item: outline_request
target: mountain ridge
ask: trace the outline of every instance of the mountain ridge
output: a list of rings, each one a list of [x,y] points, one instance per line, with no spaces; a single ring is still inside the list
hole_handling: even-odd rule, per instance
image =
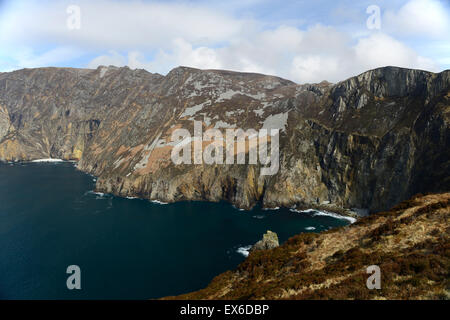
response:
[[[275,76],[219,70],[203,70],[186,67],[174,68],[165,76],[138,69],[100,66],[96,69],[52,68],[25,69],[0,74],[0,160],[6,161],[57,158],[78,160],[78,168],[98,177],[96,190],[124,196],[134,196],[168,202],[183,200],[229,201],[238,207],[248,209],[260,200],[265,207],[331,205],[341,208],[367,209],[373,212],[386,209],[418,192],[436,192],[449,190],[449,111],[450,70],[439,73],[393,67],[376,68],[337,83],[299,84]],[[203,129],[214,128],[224,130],[229,127],[248,129],[280,128],[280,170],[275,176],[259,177],[261,165],[174,165],[170,159],[170,134],[176,128],[185,128],[193,132],[193,120],[202,122]]]

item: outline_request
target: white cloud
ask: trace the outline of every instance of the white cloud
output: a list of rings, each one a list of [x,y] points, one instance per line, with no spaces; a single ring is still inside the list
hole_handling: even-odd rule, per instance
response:
[[[321,35],[323,42],[328,44],[329,48],[321,53],[312,54],[304,53],[297,55],[292,62],[292,73],[290,78],[302,82],[318,82],[322,80],[326,80],[336,82],[371,69],[384,66],[397,66],[401,67],[423,69],[431,71],[438,71],[438,65],[431,60],[419,55],[413,50],[402,43],[387,35],[382,33],[374,33],[367,37],[361,38],[353,45],[344,45],[341,43],[333,43],[332,41],[336,36],[328,32]],[[326,39],[327,35],[333,39]]]
[[[109,54],[101,55],[97,57],[90,61],[87,67],[90,68],[96,68],[101,65],[108,66],[112,65],[120,67],[131,64],[123,57],[123,56],[118,53],[114,51],[110,51]],[[137,66],[133,66],[133,68],[138,68]]]
[[[177,65],[187,65],[193,67],[207,69],[218,69],[223,67],[218,58],[216,51],[212,48],[202,46],[194,49],[192,45],[184,39],[180,38],[176,38],[173,42],[174,50],[173,56],[163,54],[160,58],[170,60],[174,59]]]
[[[65,11],[70,3],[66,2],[31,2],[26,5],[20,4],[11,7],[8,15],[5,14],[0,22],[0,43],[20,43],[24,41],[38,43],[44,40],[50,40],[56,43],[85,46],[92,48],[115,48],[116,50],[134,48],[146,49],[151,48],[167,48],[167,39],[182,38],[194,44],[211,44],[220,41],[225,41],[242,33],[245,25],[252,22],[240,19],[238,20],[216,11],[198,6],[179,3],[165,3],[134,1],[130,2],[101,0],[95,1],[79,0],[77,4],[81,12],[80,30],[70,30],[67,26],[67,20],[70,15]]]
[[[272,74],[293,80],[299,83],[310,83],[325,80],[336,82],[371,69],[388,65],[437,71],[439,66],[431,60],[421,56],[402,43],[389,36],[382,33],[375,33],[367,37],[361,38],[355,43],[348,37],[332,28],[318,25],[306,31],[283,27],[258,34],[252,39],[236,42],[228,46],[220,48],[211,48],[203,47],[195,48],[184,39],[176,39],[173,43],[170,51],[161,51],[153,60],[146,60],[142,53],[134,51],[128,53],[128,57],[121,56],[114,52],[107,56],[100,56],[91,61],[90,67],[112,64],[115,59],[118,66],[127,65],[133,68],[143,68],[152,72],[165,73],[174,66],[182,65],[205,69],[225,69]],[[289,44],[285,44],[288,39],[292,40]]]
[[[413,68],[424,69],[432,71],[437,71],[438,67],[433,61],[424,57],[420,56],[415,52],[402,43],[387,35],[381,33],[359,40],[358,44],[354,47],[356,62],[364,68],[369,69],[375,68],[381,66],[390,65],[408,68]]]
[[[223,66],[218,59],[216,50],[206,47],[201,47],[194,49],[190,43],[180,38],[174,40],[170,51],[160,51],[155,58],[150,60],[146,58],[142,51],[129,51],[126,56],[120,54],[115,51],[111,51],[107,54],[98,56],[88,63],[88,68],[96,68],[101,65],[128,66],[133,69],[145,69],[151,72],[165,73],[174,67],[181,65],[204,69],[221,69]]]
[[[409,1],[397,11],[387,10],[383,16],[383,27],[394,34],[409,35],[414,37],[423,36],[437,38],[445,38],[449,39],[450,27],[450,15],[444,6],[443,2],[436,0],[412,0]]]
[[[448,11],[438,12],[441,5],[437,0],[411,0],[397,11],[387,10],[384,16],[381,32],[366,30],[364,25],[358,30],[344,31],[336,27],[317,24],[305,29],[283,25],[272,27],[262,21],[238,18],[201,4],[144,2],[96,1],[79,0],[78,4],[81,9],[81,30],[69,30],[66,25],[66,6],[60,2],[55,4],[42,3],[11,9],[11,14],[0,16],[0,56],[15,62],[9,66],[32,67],[69,63],[83,55],[91,57],[83,66],[94,68],[100,65],[128,66],[132,68],[143,68],[149,71],[164,74],[178,65],[182,65],[205,69],[227,69],[276,75],[302,83],[326,80],[335,82],[376,67],[390,65],[439,71],[439,63],[447,63],[445,52],[433,56],[434,60],[424,57],[389,32],[393,27],[397,35],[417,27],[408,25],[412,16],[423,33],[431,33],[437,38],[446,27]],[[51,50],[38,54],[31,50],[20,51],[23,45],[32,48],[43,43],[50,44]],[[3,65],[2,70],[9,69]],[[17,48],[12,50],[3,48]]]
[[[334,78],[337,74],[341,75],[343,73],[339,71],[339,57],[325,57],[317,55],[310,55],[308,56],[297,56],[293,59],[292,63],[292,67],[291,78],[296,79],[300,82],[320,82],[321,80],[325,80]],[[340,80],[344,80],[341,77]]]

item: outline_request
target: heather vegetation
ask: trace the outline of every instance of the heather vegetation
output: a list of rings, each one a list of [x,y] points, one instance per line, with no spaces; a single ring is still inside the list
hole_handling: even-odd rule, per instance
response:
[[[192,299],[448,299],[450,284],[449,278],[450,264],[450,193],[438,194],[418,195],[397,205],[387,212],[381,212],[361,219],[352,225],[331,230],[318,234],[309,233],[296,235],[277,248],[251,252],[248,258],[233,271],[229,271],[216,277],[206,289],[176,297]],[[367,274],[365,269],[371,265],[379,265],[381,272],[381,290],[371,290],[366,287]]]

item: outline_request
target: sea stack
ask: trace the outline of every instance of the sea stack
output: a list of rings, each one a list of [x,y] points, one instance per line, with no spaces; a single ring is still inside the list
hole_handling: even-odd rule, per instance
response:
[[[269,230],[263,235],[263,239],[257,242],[250,250],[250,251],[261,250],[271,249],[275,248],[279,246],[279,242],[278,237],[276,233]]]

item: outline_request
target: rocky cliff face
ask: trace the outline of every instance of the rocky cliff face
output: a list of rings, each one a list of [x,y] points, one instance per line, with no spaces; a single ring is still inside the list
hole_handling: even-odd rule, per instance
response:
[[[183,67],[175,68],[165,76],[128,68],[100,67],[96,70],[60,68],[27,69],[0,74],[0,160],[6,161],[48,158],[77,159],[79,169],[98,176],[97,190],[125,196],[135,196],[169,202],[180,200],[227,200],[242,208],[250,208],[259,200],[267,207],[305,205],[311,206],[328,203],[347,208],[363,208],[375,211],[388,208],[418,192],[446,191],[450,189],[449,142],[450,70],[438,74],[422,71],[389,67],[372,70],[334,85],[327,83],[300,85],[272,76],[215,70],[201,70]],[[280,129],[280,166],[276,175],[260,176],[261,164],[189,164],[175,165],[170,158],[172,147],[171,134],[175,129],[184,128],[194,133],[193,120],[201,121],[203,131],[210,128],[222,130],[229,128],[256,129]]]

